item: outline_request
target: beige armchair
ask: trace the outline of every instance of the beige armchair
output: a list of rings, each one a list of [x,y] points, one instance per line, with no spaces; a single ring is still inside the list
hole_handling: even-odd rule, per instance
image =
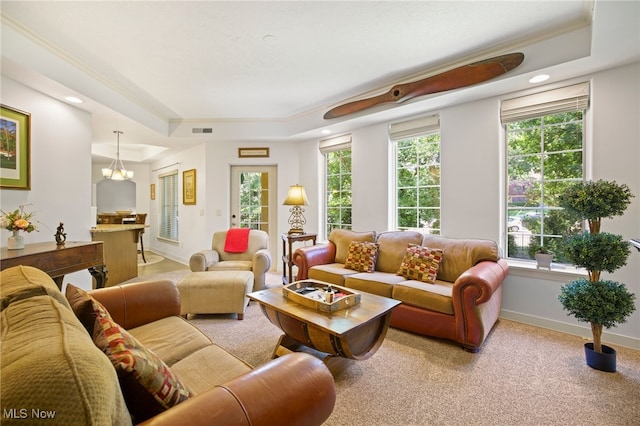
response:
[[[254,276],[254,281],[253,292],[265,288],[265,274],[271,269],[271,257],[268,247],[268,242],[269,238],[266,232],[252,229],[249,234],[248,249],[242,253],[233,253],[225,252],[224,249],[227,231],[215,232],[212,239],[212,249],[199,251],[191,256],[189,263],[190,269],[194,272],[205,271],[244,270],[253,272]]]

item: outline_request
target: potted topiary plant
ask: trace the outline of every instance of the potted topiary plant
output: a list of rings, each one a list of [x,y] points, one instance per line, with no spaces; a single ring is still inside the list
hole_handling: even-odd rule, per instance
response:
[[[588,279],[579,279],[563,286],[558,297],[564,308],[579,321],[591,323],[593,343],[585,343],[585,354],[587,363],[590,367],[605,371],[616,371],[616,353],[614,349],[602,344],[601,339],[603,328],[609,328],[623,322],[635,309],[634,303],[635,295],[629,292],[625,285],[614,281],[600,279],[601,271],[612,272],[625,265],[629,252],[629,243],[623,240],[621,236],[608,233],[600,232],[601,220],[622,214],[629,204],[633,195],[625,184],[620,185],[615,182],[600,180],[595,182],[585,181],[575,183],[559,196],[559,203],[568,213],[581,220],[587,220],[589,224],[589,232],[565,237],[563,248],[565,256],[576,266],[583,267],[588,271]]]

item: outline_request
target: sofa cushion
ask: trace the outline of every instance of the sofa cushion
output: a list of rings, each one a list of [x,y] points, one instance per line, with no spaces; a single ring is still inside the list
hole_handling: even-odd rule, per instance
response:
[[[460,275],[467,270],[478,263],[485,260],[496,261],[500,258],[498,246],[494,241],[478,239],[456,239],[426,234],[422,245],[443,250],[444,254],[438,274],[438,279],[450,282],[455,282]]]
[[[347,258],[350,244],[352,241],[359,242],[375,242],[375,238],[376,234],[375,231],[364,232],[360,232],[344,229],[335,229],[331,231],[328,239],[336,246],[335,262],[343,264],[345,263]]]
[[[252,271],[253,267],[253,260],[229,260],[227,261],[221,261],[212,265],[207,268],[208,271],[234,271],[239,270],[248,271]]]
[[[393,273],[376,272],[370,273],[361,273],[350,275],[346,277],[344,286],[355,290],[374,294],[385,297],[392,298],[392,289],[395,284],[405,281],[405,278]]]
[[[423,240],[423,234],[415,231],[391,231],[378,234],[377,241],[379,244],[379,252],[376,267],[377,271],[396,274],[399,269],[407,248],[411,244],[421,245]]]
[[[118,373],[122,391],[130,413],[136,422],[140,422],[156,415],[167,409],[184,401],[193,394],[169,369],[167,365],[154,353],[145,347],[134,337],[112,320],[111,316],[101,304],[83,290],[72,285],[68,292],[73,304],[80,314],[79,319],[83,321],[85,327],[93,327],[92,334],[95,345],[106,354]],[[87,306],[91,307],[92,312],[88,312]]]
[[[140,341],[144,346],[159,356],[168,366],[172,367],[177,362],[185,358],[192,353],[212,344],[210,339],[198,329],[192,325],[182,317],[172,316],[128,330],[130,334]]]
[[[440,263],[442,259],[443,253],[441,249],[434,249],[414,244],[410,244],[406,251],[405,255],[402,261],[401,266],[397,273],[398,274],[408,279],[412,279],[428,283],[434,283],[436,279]]]
[[[0,294],[5,295],[5,288],[27,288],[32,285],[38,288],[54,286],[59,296],[41,295],[15,300],[2,308],[0,333],[2,337],[1,352],[0,382],[3,408],[22,408],[55,411],[55,424],[96,424],[96,419],[100,419],[100,424],[125,425],[132,423],[123,398],[116,373],[108,359],[95,345],[66,302],[61,302],[61,294],[52,279],[42,271],[29,267],[21,266],[7,269],[0,274]],[[16,423],[31,423],[25,420]]]
[[[37,295],[47,295],[56,300],[68,309],[72,309],[69,304],[51,277],[41,270],[33,267],[20,265],[2,271],[3,282],[0,303],[0,310],[12,303],[12,301],[28,298]]]
[[[452,299],[452,290],[453,284],[449,282],[440,281],[430,284],[414,280],[408,280],[397,284],[393,287],[392,298],[401,302],[427,310],[450,315],[454,315]]]
[[[311,267],[308,271],[308,278],[317,280],[337,285],[343,286],[345,282],[345,277],[358,273],[357,271],[345,268],[344,263],[334,263],[330,264],[318,265]]]
[[[345,262],[345,268],[354,270],[360,272],[373,272],[375,269],[379,246],[377,243],[352,241],[349,246],[348,256]]]
[[[177,374],[181,379],[185,383],[196,393],[203,392],[252,370],[251,366],[219,346],[212,344],[191,354],[172,366],[171,370]],[[215,363],[210,361],[215,359]]]

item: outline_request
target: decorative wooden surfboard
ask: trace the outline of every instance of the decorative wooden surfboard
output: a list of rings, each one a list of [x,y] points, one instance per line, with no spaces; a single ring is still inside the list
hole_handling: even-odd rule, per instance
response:
[[[324,114],[324,119],[332,119],[362,111],[369,108],[387,103],[401,103],[416,97],[470,86],[487,81],[506,73],[520,65],[524,59],[524,53],[516,52],[487,59],[458,67],[442,73],[413,82],[395,85],[386,93],[373,97],[350,102],[333,108]]]

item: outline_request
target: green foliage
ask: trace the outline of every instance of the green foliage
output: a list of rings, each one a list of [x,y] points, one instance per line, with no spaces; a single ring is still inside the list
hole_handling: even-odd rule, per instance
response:
[[[589,271],[603,271],[612,272],[625,265],[628,256],[630,252],[630,244],[619,235],[603,232],[595,234],[585,232],[577,235],[570,236],[565,239],[563,247],[565,256],[576,266],[583,267]]]
[[[623,284],[606,280],[593,282],[583,278],[562,286],[560,295],[558,297],[564,308],[579,321],[603,325],[606,329],[623,322],[635,309],[634,303],[635,295],[629,292]]]
[[[599,181],[583,181],[577,182],[568,187],[558,198],[560,206],[564,208],[571,214],[581,219],[594,220],[601,218],[610,218],[614,216],[622,215],[628,206],[633,195],[626,184],[618,184],[614,181],[597,180]]]
[[[438,232],[440,225],[440,138],[439,133],[407,139],[397,142],[396,153],[397,175],[396,185],[397,189],[397,229],[408,229],[423,228],[428,229],[432,232]]]
[[[351,229],[352,186],[351,165],[351,149],[343,149],[336,151],[330,152],[326,154],[326,172],[327,176],[326,203],[326,207],[327,215],[326,219],[327,235],[333,228],[338,228]]]

